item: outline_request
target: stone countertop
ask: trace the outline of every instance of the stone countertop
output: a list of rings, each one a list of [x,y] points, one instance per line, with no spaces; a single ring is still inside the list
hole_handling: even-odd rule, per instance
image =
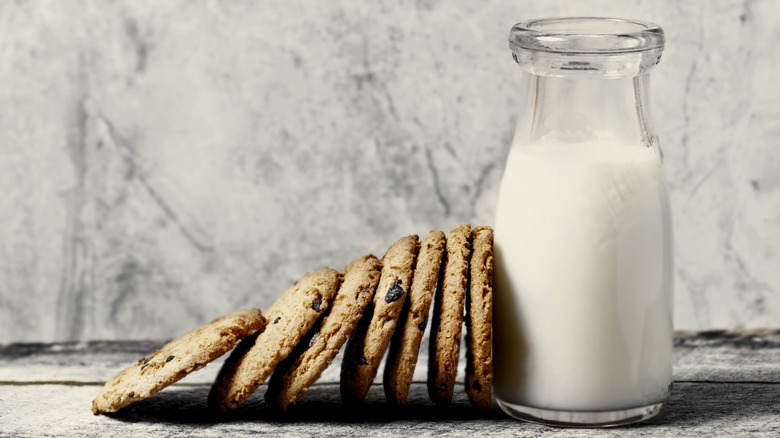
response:
[[[330,367],[311,391],[287,413],[279,414],[266,407],[260,390],[234,413],[215,415],[206,410],[206,396],[219,365],[213,364],[148,399],[110,416],[93,416],[89,406],[103,382],[124,367],[161,345],[163,341],[124,341],[40,344],[10,344],[0,346],[0,436],[153,436],[166,437],[189,436],[243,436],[264,434],[289,437],[330,436],[472,436],[663,436],[780,436],[780,330],[746,332],[714,331],[676,334],[674,357],[674,387],[669,404],[659,416],[639,425],[603,430],[559,429],[515,421],[506,416],[496,407],[484,414],[471,409],[463,391],[457,391],[451,409],[441,410],[428,401],[424,380],[416,378],[406,407],[391,408],[385,404],[380,384],[371,389],[364,405],[358,408],[345,408],[339,400],[337,363]],[[417,376],[424,376],[424,370],[418,370]]]

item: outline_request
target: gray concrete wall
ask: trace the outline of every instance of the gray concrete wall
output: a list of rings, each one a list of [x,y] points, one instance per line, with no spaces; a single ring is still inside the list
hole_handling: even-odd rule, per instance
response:
[[[604,15],[648,19],[664,26],[668,44],[661,65],[653,73],[653,111],[666,159],[674,215],[676,269],[675,324],[682,329],[777,327],[780,316],[780,168],[779,3],[772,1],[500,1],[331,1],[192,2],[188,1],[63,1],[0,2],[0,342],[171,337],[208,319],[241,307],[265,306],[305,272],[327,265],[339,268],[367,251],[380,255],[398,237],[467,222],[492,224],[497,192],[521,96],[506,39],[510,26],[524,18],[559,15]]]

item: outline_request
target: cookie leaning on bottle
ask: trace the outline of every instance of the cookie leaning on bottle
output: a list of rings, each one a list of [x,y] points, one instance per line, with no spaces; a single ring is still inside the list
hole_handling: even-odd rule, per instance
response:
[[[485,226],[475,227],[472,233],[472,253],[469,263],[469,289],[466,299],[466,367],[465,386],[466,392],[472,404],[483,410],[491,407],[492,367],[492,330],[493,296],[493,231],[491,227]]]

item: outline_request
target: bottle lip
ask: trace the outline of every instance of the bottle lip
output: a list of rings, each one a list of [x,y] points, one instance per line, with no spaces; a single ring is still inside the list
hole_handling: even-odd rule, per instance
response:
[[[652,51],[662,51],[665,43],[664,32],[658,25],[645,21],[629,19],[598,17],[562,17],[558,18],[542,18],[523,21],[512,26],[509,37],[509,45],[515,55],[520,55],[524,52],[541,52],[571,55],[612,55]]]

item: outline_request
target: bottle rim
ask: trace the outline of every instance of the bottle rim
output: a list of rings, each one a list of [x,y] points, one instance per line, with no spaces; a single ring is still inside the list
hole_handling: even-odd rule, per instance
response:
[[[662,51],[665,43],[664,33],[660,26],[646,21],[630,19],[599,17],[561,17],[557,18],[539,18],[519,22],[512,27],[509,37],[509,46],[516,55],[525,52],[541,52],[571,55],[613,55],[642,52],[655,50]]]

